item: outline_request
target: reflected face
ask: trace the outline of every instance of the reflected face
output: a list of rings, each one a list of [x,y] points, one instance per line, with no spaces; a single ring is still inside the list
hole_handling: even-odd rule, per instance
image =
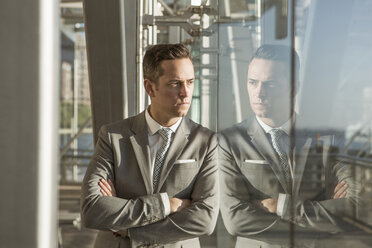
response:
[[[158,78],[158,83],[150,82],[151,90],[150,93],[145,84],[145,86],[147,91],[151,98],[151,105],[150,112],[153,118],[161,124],[168,122],[172,119],[178,120],[177,119],[186,115],[189,109],[191,104],[194,85],[194,69],[191,60],[187,58],[183,58],[183,59],[167,60],[162,61],[160,65],[164,73]]]
[[[289,77],[290,79],[288,68],[284,62],[262,59],[258,58],[254,58],[251,62],[248,68],[248,77],[247,86],[250,103],[253,112],[265,122],[265,119],[273,120],[273,122],[284,122],[289,119],[290,107],[290,97],[291,91]]]

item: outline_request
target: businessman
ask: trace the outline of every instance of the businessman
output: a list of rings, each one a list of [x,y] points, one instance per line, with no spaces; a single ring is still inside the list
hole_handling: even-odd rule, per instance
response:
[[[232,235],[237,236],[236,247],[321,247],[323,237],[327,237],[332,233],[340,232],[349,227],[342,221],[341,216],[352,216],[356,201],[357,188],[353,180],[348,166],[335,160],[332,152],[334,147],[332,134],[317,137],[316,132],[304,131],[299,128],[293,131],[292,127],[302,127],[301,117],[291,111],[291,102],[292,89],[296,90],[298,86],[299,59],[295,51],[286,46],[276,45],[263,45],[255,53],[248,66],[247,87],[250,105],[255,115],[252,117],[221,132],[219,136],[219,150],[221,197],[221,212],[226,228]],[[291,58],[293,54],[295,75],[291,81]]]
[[[94,154],[83,181],[81,212],[83,222],[87,227],[101,230],[96,239],[95,247],[200,247],[198,236],[208,235],[213,232],[218,213],[217,154],[217,141],[213,132],[190,120],[186,116],[191,103],[194,84],[194,70],[188,49],[181,44],[164,44],[151,46],[146,52],[143,61],[144,87],[151,100],[151,105],[143,112],[138,115],[101,127]]]

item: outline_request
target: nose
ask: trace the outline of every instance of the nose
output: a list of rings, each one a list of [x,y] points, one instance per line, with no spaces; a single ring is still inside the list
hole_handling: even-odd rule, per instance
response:
[[[262,97],[266,95],[266,91],[264,85],[263,86],[262,82],[259,82],[257,85],[257,86],[255,90],[256,96],[258,97]]]
[[[186,81],[185,81],[180,85],[179,94],[180,96],[184,97],[188,97],[190,94],[192,90],[191,88],[192,86]]]

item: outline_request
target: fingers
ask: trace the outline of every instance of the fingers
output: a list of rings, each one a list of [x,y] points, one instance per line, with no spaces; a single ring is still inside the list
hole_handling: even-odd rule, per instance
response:
[[[191,205],[191,201],[192,200],[188,199],[170,198],[169,200],[171,209],[171,213],[178,212],[185,208],[189,207]]]
[[[276,213],[277,209],[277,204],[278,200],[273,198],[266,198],[268,199],[258,200],[252,200],[251,203],[256,207],[267,212],[274,213]]]
[[[99,183],[100,189],[101,187],[100,192],[105,196],[112,196],[112,188],[108,182],[104,179],[101,179]]]
[[[104,196],[110,196],[102,189],[100,189],[101,194]]]
[[[112,195],[115,196],[116,196],[116,191],[114,186],[111,180],[109,178],[108,182],[111,188]]]
[[[338,183],[335,188],[334,191],[333,199],[344,198],[346,196],[347,192],[348,186],[345,181],[341,181],[343,182]]]
[[[347,195],[347,191],[348,185],[346,184],[341,188],[340,189],[340,190],[335,193],[333,197],[334,199],[343,198]]]
[[[346,190],[341,194],[340,194],[339,198],[343,198],[346,197],[347,191]]]
[[[182,204],[182,200],[178,198],[171,198],[169,199],[170,205],[171,213],[174,213],[179,211],[181,207]]]
[[[341,181],[341,182],[337,184],[334,190],[334,194],[336,194],[336,192],[340,190],[346,183],[345,181]]]
[[[276,213],[277,205],[277,199],[272,198],[268,198],[263,200],[262,199],[261,203],[266,210],[271,213]]]

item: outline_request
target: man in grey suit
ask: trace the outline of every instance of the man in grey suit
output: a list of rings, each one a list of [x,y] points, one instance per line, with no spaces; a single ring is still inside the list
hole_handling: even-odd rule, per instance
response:
[[[356,186],[348,166],[335,160],[333,154],[334,146],[332,134],[320,136],[314,131],[301,129],[301,117],[295,114],[291,107],[293,102],[290,97],[295,95],[291,88],[297,89],[298,80],[299,60],[296,52],[288,47],[279,45],[263,45],[258,49],[249,63],[247,87],[251,107],[255,116],[221,132],[219,136],[219,153],[221,196],[221,212],[226,227],[230,234],[237,236],[236,247],[321,247],[327,243],[320,241],[333,233],[342,231],[350,227],[339,217],[352,216],[356,201]],[[291,81],[291,58],[293,54],[295,69],[295,79]],[[292,128],[297,127],[296,133]]]
[[[94,155],[88,168],[82,186],[81,216],[84,224],[89,228],[100,229],[94,247],[200,247],[198,236],[212,234],[217,219],[218,211],[217,157],[216,159],[217,145],[216,138],[213,132],[190,120],[186,116],[191,103],[194,84],[194,71],[188,49],[181,44],[164,44],[152,46],[147,50],[143,61],[144,87],[151,100],[151,105],[143,112],[136,116],[101,127]]]

